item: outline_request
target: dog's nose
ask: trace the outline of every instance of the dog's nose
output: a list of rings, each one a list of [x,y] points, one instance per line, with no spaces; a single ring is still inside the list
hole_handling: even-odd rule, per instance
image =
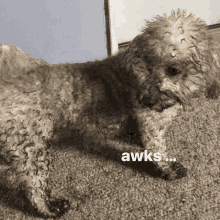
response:
[[[158,112],[162,112],[163,111],[163,107],[159,101],[159,97],[149,97],[148,95],[144,95],[140,101],[142,106],[145,108],[151,108],[149,109],[154,110]]]
[[[140,101],[140,103],[144,106],[142,107],[147,107],[152,108],[157,102],[158,101],[154,98],[147,95],[144,95]]]

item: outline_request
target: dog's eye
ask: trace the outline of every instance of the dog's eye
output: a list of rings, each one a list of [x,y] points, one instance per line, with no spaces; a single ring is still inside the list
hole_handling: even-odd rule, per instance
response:
[[[169,66],[167,70],[168,74],[170,74],[172,76],[176,75],[180,73],[181,73],[181,71],[175,68],[170,67]]]

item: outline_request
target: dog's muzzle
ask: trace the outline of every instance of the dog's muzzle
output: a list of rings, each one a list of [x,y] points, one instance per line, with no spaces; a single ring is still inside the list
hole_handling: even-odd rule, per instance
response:
[[[167,91],[165,92],[160,92],[155,95],[151,96],[145,94],[140,101],[140,102],[144,108],[148,108],[147,107],[158,112],[162,112],[163,110],[175,105],[176,103],[180,103],[177,97],[174,96],[171,92]]]
[[[177,100],[177,102],[179,102],[182,106],[183,104],[184,110],[186,105],[190,105],[189,101],[181,92],[181,88],[179,84],[179,83],[174,84],[170,79],[166,78],[165,78],[162,83],[161,83],[159,87],[160,91],[165,93],[171,98],[173,98]]]

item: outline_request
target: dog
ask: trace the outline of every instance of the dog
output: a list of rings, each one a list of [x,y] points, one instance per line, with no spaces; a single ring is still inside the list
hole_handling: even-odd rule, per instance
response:
[[[64,214],[70,207],[68,200],[51,199],[48,190],[49,161],[48,156],[51,140],[59,140],[64,134],[80,136],[87,142],[115,138],[121,132],[127,132],[128,122],[131,118],[137,126],[137,131],[140,135],[141,146],[153,154],[159,152],[162,156],[161,161],[154,161],[162,178],[170,180],[186,176],[187,171],[180,163],[165,161],[169,154],[165,144],[164,135],[172,122],[190,103],[193,98],[205,93],[208,98],[217,98],[219,94],[219,86],[218,74],[220,69],[218,51],[213,45],[211,37],[207,33],[207,27],[205,22],[191,14],[187,16],[186,11],[177,10],[172,12],[170,16],[156,17],[154,21],[148,21],[141,34],[134,38],[125,50],[115,55],[100,61],[83,63],[49,64],[44,61],[28,57],[18,48],[5,45],[0,46],[0,110],[1,114],[0,123],[0,152],[7,163],[12,165],[22,189],[31,205],[44,217],[58,217]]]

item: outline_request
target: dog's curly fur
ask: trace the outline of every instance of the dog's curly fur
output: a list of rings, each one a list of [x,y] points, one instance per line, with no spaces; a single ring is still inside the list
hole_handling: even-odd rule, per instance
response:
[[[104,60],[79,64],[67,64],[50,65],[43,61],[31,58],[24,54],[16,47],[10,47],[6,45],[1,45],[0,52],[0,111],[1,115],[0,122],[0,147],[1,153],[7,162],[12,163],[19,180],[31,204],[45,217],[54,217],[62,215],[69,207],[68,201],[62,200],[51,202],[47,190],[47,182],[49,167],[48,154],[49,150],[48,146],[49,140],[58,139],[68,131],[70,136],[76,134],[84,137],[84,140],[101,140],[107,138],[114,138],[119,131],[126,131],[127,122],[131,117],[137,125],[142,145],[152,153],[161,153],[164,159],[156,163],[163,178],[168,179],[175,179],[186,175],[186,169],[176,162],[165,162],[168,154],[164,141],[164,134],[172,121],[190,102],[192,98],[205,92],[208,98],[217,98],[219,94],[219,82],[217,76],[220,70],[218,50],[214,48],[205,23],[200,19],[191,14],[187,16],[185,11],[172,11],[171,16],[157,17],[153,22],[148,22],[142,33],[134,39],[126,50]],[[117,132],[110,132],[117,129]]]

